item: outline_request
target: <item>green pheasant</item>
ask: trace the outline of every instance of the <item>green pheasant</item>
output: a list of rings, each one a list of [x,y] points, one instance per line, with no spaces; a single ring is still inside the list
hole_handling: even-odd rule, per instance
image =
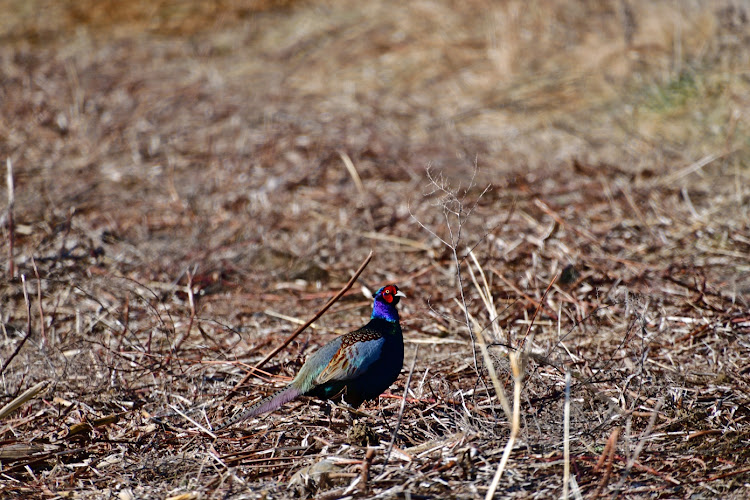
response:
[[[353,407],[359,407],[364,401],[375,399],[387,389],[397,378],[402,368],[404,353],[403,337],[396,306],[404,295],[395,285],[388,285],[379,289],[374,296],[373,310],[370,321],[363,327],[333,340],[311,355],[306,361],[295,378],[285,387],[273,394],[260,400],[216,429],[221,430],[247,418],[275,410],[284,404],[302,395],[329,399],[343,393],[344,400]]]

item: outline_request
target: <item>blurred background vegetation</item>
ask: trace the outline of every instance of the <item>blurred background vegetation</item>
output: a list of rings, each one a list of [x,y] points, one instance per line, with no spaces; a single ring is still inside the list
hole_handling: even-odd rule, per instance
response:
[[[102,91],[106,101],[116,100],[122,91],[138,101],[137,112],[121,132],[141,134],[138,117],[155,126],[145,141],[169,145],[184,126],[215,127],[191,142],[200,150],[216,149],[232,135],[236,150],[248,141],[246,130],[293,123],[313,138],[326,136],[330,147],[366,148],[369,135],[389,142],[375,153],[422,167],[426,164],[452,164],[457,148],[470,164],[477,156],[481,162],[508,170],[558,165],[575,158],[653,172],[684,166],[712,153],[722,155],[721,166],[748,168],[748,114],[750,95],[750,6],[738,1],[464,1],[370,2],[324,1],[88,1],[2,0],[1,30],[5,98],[19,98],[9,86],[22,84],[24,75],[40,94],[31,101],[47,108],[73,137],[97,125],[98,119],[80,98]],[[32,134],[5,102],[2,154],[19,155]],[[32,61],[50,57],[62,63],[63,82]],[[113,102],[101,102],[97,111],[120,111]],[[290,143],[287,152],[301,147]]]

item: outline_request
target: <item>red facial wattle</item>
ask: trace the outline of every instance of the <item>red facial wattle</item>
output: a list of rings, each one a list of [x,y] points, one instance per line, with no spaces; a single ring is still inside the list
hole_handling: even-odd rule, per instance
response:
[[[389,304],[393,303],[396,295],[397,291],[394,286],[389,286],[384,289],[382,293],[382,297],[385,302]]]

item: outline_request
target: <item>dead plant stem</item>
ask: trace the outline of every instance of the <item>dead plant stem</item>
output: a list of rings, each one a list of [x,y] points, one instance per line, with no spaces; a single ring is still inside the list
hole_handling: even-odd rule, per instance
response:
[[[7,213],[8,223],[8,241],[9,239],[8,254],[9,259],[8,268],[8,277],[11,281],[15,276],[14,251],[14,231],[15,233],[13,213],[14,215],[14,188],[12,163],[9,157],[6,159],[7,173],[7,181],[8,203]]]
[[[526,356],[525,351],[509,352],[510,363],[514,381],[513,414],[511,425],[510,435],[502,456],[501,460],[485,497],[485,500],[491,500],[494,496],[499,484],[500,479],[509,459],[509,457],[520,429],[520,398],[523,381],[523,376],[526,362],[525,361]]]
[[[559,277],[561,272],[558,272],[548,285],[548,286],[539,302],[538,306],[535,308],[534,313],[530,321],[524,337],[519,346],[519,348],[523,348],[533,326],[536,318],[542,306],[545,302],[546,297],[552,287]]]
[[[33,255],[31,258],[33,268],[37,282],[37,297],[40,320],[40,329],[42,340],[42,345],[46,345],[47,341],[43,303],[42,298],[42,294],[41,290],[42,286],[40,275],[35,261]]]
[[[563,500],[567,500],[569,497],[570,479],[570,411],[571,375],[569,369],[565,376],[565,393],[564,416],[564,464],[563,487]]]
[[[31,306],[28,294],[26,283],[25,275],[21,275],[23,293],[27,312],[27,329],[26,334],[16,347],[12,354],[7,358],[0,369],[0,376],[19,352],[30,336],[32,331],[31,326]]]
[[[371,260],[373,255],[371,250],[368,255],[344,287],[333,297],[309,320],[292,333],[283,343],[269,353],[248,372],[239,383],[237,383],[228,396],[229,398],[238,393],[239,388],[245,384],[253,374],[261,368],[271,359],[282,350],[315,321],[321,317],[345,292],[349,290],[354,283],[364,270]]]
[[[451,248],[456,269],[456,273],[458,280],[458,284],[460,295],[460,299],[463,306],[464,315],[467,329],[469,333],[472,345],[472,351],[474,367],[477,374],[480,375],[478,360],[477,356],[476,337],[474,334],[466,303],[463,285],[463,280],[461,274],[460,262],[458,258],[455,245]],[[459,236],[460,234],[460,227],[459,229]]]
[[[644,447],[652,431],[661,408],[665,400],[663,395],[657,402],[654,408],[646,428],[643,432],[639,441],[635,449],[629,458],[626,467],[613,495],[613,498],[618,497],[623,488],[628,477],[632,469]]]
[[[398,432],[402,423],[410,384],[415,366],[419,349],[419,344],[415,348],[415,349],[404,389],[404,395],[401,404],[397,421],[393,431],[392,437],[387,449],[384,459],[381,475],[385,472],[393,447],[397,438]]]

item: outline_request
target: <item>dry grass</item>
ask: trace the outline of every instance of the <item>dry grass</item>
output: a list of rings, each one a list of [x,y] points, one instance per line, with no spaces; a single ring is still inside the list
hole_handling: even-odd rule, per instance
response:
[[[750,9],[738,2],[619,1],[603,2],[252,2],[64,2],[2,0],[0,26],[0,160],[11,159],[14,177],[14,276],[0,285],[0,358],[5,365],[0,394],[0,489],[15,496],[92,498],[199,497],[477,497],[486,495],[511,431],[480,348],[484,341],[497,383],[513,394],[510,355],[528,349],[520,396],[520,429],[497,483],[497,496],[550,498],[562,495],[565,372],[572,373],[570,408],[570,494],[583,496],[747,498],[750,479],[750,130]],[[408,361],[419,344],[404,411],[387,465],[384,457],[399,418],[408,366],[396,384],[354,424],[316,400],[296,401],[264,419],[249,421],[213,438],[204,431],[296,372],[305,356],[330,336],[360,326],[371,307],[356,286],[246,385],[239,398],[228,398],[234,384],[299,325],[323,305],[346,281],[371,248],[376,256],[358,282],[370,288],[396,281],[409,297],[402,305]],[[1,260],[9,270],[10,217],[2,215]],[[460,221],[461,239],[453,241],[455,199],[474,210]],[[458,281],[453,251],[439,240],[453,243],[463,278]]]

